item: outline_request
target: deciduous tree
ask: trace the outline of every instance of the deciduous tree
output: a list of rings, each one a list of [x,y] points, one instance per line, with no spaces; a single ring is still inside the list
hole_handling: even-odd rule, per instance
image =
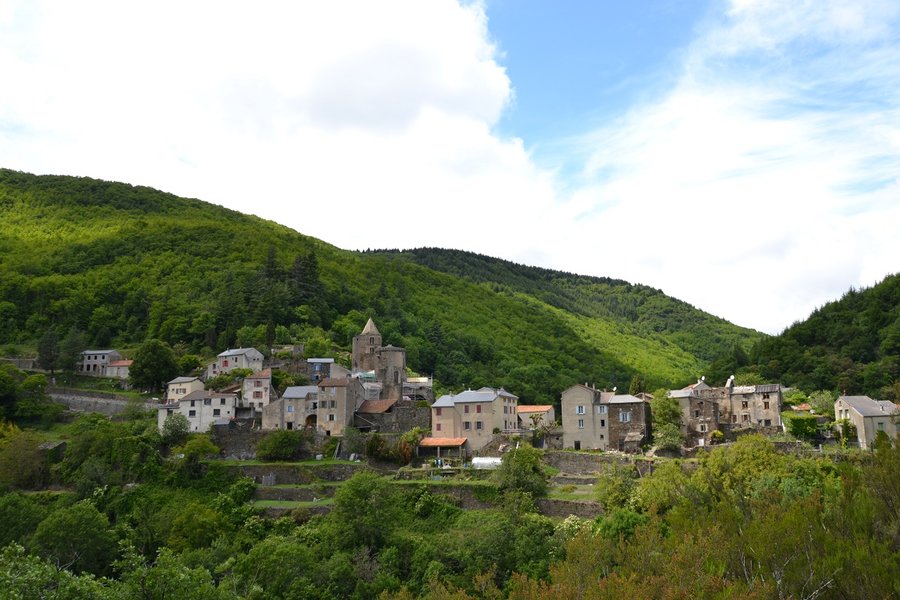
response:
[[[173,350],[165,343],[157,339],[151,339],[142,344],[135,354],[130,371],[131,384],[141,389],[148,389],[152,391],[160,391],[168,381],[178,375],[178,367]]]

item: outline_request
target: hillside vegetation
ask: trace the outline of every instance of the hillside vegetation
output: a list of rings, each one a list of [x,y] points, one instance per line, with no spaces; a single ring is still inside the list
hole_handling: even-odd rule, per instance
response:
[[[727,377],[726,371],[735,369],[746,374],[755,374],[765,380],[778,381],[807,390],[830,390],[840,393],[869,395],[874,398],[900,401],[900,275],[894,274],[871,288],[849,291],[839,300],[829,303],[815,311],[808,319],[794,324],[778,336],[758,340],[747,355],[735,353],[714,362],[712,373]]]
[[[682,383],[699,375],[712,358],[736,346],[747,350],[762,334],[735,326],[645,286],[527,267],[470,253],[431,249],[361,253],[342,250],[277,224],[197,200],[185,199],[151,189],[85,178],[41,176],[0,169],[0,341],[10,350],[33,346],[49,327],[61,338],[73,330],[81,331],[88,346],[128,348],[157,337],[181,352],[208,355],[239,344],[265,348],[272,343],[302,342],[311,354],[339,355],[371,315],[376,321],[386,344],[406,347],[410,368],[436,377],[447,388],[503,386],[530,402],[550,402],[570,383],[586,381],[626,389],[634,376],[642,377],[648,388]]]

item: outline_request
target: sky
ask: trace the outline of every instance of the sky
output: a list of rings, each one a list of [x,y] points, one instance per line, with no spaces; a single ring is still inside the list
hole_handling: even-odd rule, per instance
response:
[[[466,250],[527,264],[649,285],[731,322],[774,334],[850,289],[875,284],[900,266],[900,7],[894,0],[645,0],[641,2],[550,0],[422,0],[298,2],[0,0],[0,166],[35,173],[86,176],[143,185],[258,215],[345,249],[440,247]]]

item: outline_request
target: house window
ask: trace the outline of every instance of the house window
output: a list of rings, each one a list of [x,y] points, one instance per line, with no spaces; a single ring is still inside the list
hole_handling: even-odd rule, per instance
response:
[[[289,413],[293,413],[294,411],[294,406],[290,404],[288,405],[287,406],[287,412]]]
[[[263,396],[263,392],[261,391],[254,391],[253,394],[253,398],[256,399],[261,399]]]
[[[332,422],[336,420],[336,415],[332,413],[327,415],[327,421],[332,421]]]
[[[192,418],[195,417],[196,417],[196,410],[189,410],[188,416]]]
[[[436,416],[441,416],[442,412],[440,407],[436,407],[438,408],[435,408],[436,413],[435,411]]]
[[[463,422],[463,429],[466,430],[470,430],[471,428],[471,423],[467,421]]]
[[[619,418],[620,422],[626,423],[631,421],[631,412],[629,411],[621,411],[619,415]]]
[[[764,404],[764,409],[767,410],[770,408],[770,403],[767,401],[766,401],[762,404]]]
[[[481,421],[477,421],[475,422],[476,428],[475,426],[476,430],[482,430],[483,428],[483,422]]]
[[[596,408],[596,413],[599,414],[606,414],[607,412],[607,406],[605,405],[598,405]]]
[[[583,429],[584,427],[584,419],[578,419],[577,423],[577,427],[580,429]]]
[[[220,398],[220,405],[225,405],[226,403],[226,399],[224,398]]]
[[[877,430],[880,431],[884,431],[884,422],[877,422]]]
[[[732,423],[737,423],[737,415],[733,414],[732,415]]]
[[[695,410],[694,412],[694,416],[695,418],[699,418],[700,416],[700,410]]]
[[[769,399],[769,393],[764,393],[763,396],[764,399]]]
[[[606,421],[605,419],[601,419],[600,422],[600,426],[602,427],[606,427]]]
[[[707,432],[707,426],[705,423],[699,425],[699,430],[702,434],[703,433]]]
[[[576,414],[585,414],[585,407],[582,405],[578,405],[576,408]]]
[[[744,400],[741,404],[742,409],[747,409],[748,407],[748,401]]]
[[[771,426],[771,419],[765,419],[764,422],[764,426],[769,427],[767,426]]]
[[[213,416],[220,416],[221,412],[221,410],[219,409],[213,409]]]
[[[749,422],[750,420],[750,415],[745,413],[745,414],[742,415],[742,421],[745,422]]]
[[[464,405],[464,413],[469,413],[469,407],[468,405]]]
[[[480,405],[476,405],[476,413],[481,413],[482,411],[482,406]]]
[[[369,342],[370,344],[374,344],[375,343],[375,339],[373,335],[372,337],[369,338]]]
[[[223,360],[222,365],[223,368],[229,366],[229,361],[227,360]]]
[[[503,414],[508,414],[508,408],[504,403],[503,410]]]
[[[205,398],[203,402],[204,405],[207,406],[211,405],[211,398]]]
[[[262,387],[262,381],[258,380],[254,381],[254,387]]]
[[[195,400],[191,400],[190,402],[190,406],[193,407],[195,406]]]
[[[437,431],[441,431],[442,429],[442,425],[441,423],[437,423],[435,426],[435,430]]]
[[[332,409],[336,408],[336,402],[337,401],[333,400],[331,401],[330,402],[330,408]]]
[[[333,396],[336,395],[336,387],[330,387],[329,390],[329,394]]]

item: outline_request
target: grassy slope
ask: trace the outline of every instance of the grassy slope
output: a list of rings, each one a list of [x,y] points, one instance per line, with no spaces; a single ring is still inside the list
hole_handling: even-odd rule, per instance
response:
[[[144,188],[83,178],[35,176],[0,169],[0,342],[32,342],[50,325],[64,331],[75,325],[87,332],[89,341],[108,335],[110,344],[127,345],[153,335],[195,351],[216,349],[233,341],[233,331],[243,325],[252,325],[253,287],[270,247],[275,248],[279,268],[286,272],[295,256],[315,250],[325,291],[317,320],[341,346],[350,340],[337,326],[357,327],[368,314],[376,318],[387,343],[406,346],[413,369],[425,363],[451,385],[503,385],[531,401],[548,401],[570,383],[586,380],[624,388],[634,373],[644,374],[652,385],[677,383],[694,377],[717,350],[734,342],[748,346],[759,334],[733,326],[646,287],[525,267],[466,253],[430,254],[428,260],[414,253],[360,253],[344,251],[276,224],[213,205]],[[295,322],[293,332],[303,333],[309,326]],[[284,323],[291,324],[292,306]]]

